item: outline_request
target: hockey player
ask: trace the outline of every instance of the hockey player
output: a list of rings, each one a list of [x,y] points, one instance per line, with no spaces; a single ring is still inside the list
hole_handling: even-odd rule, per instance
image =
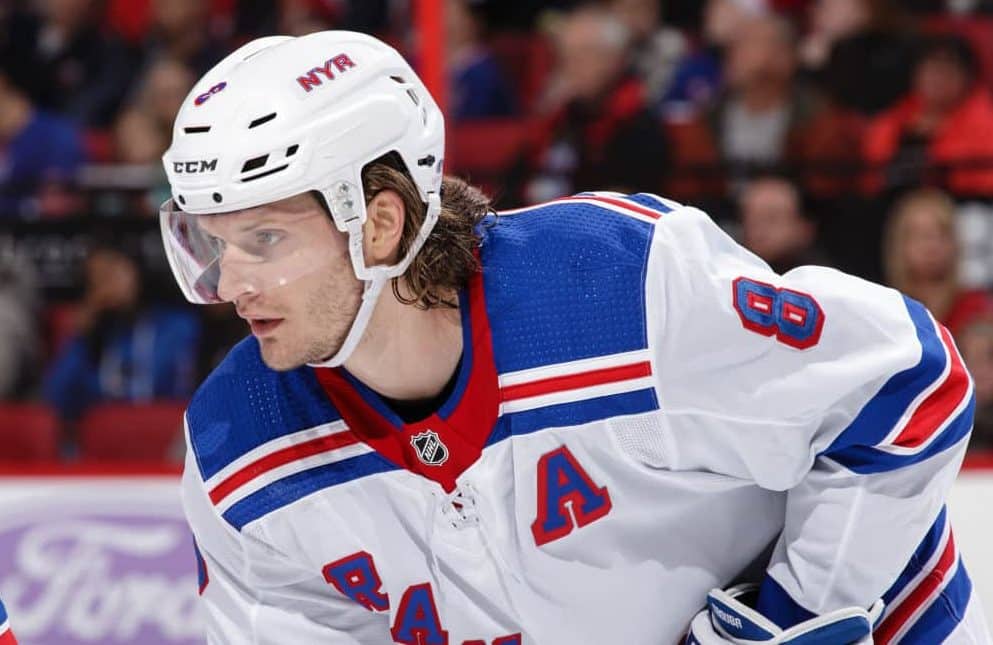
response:
[[[0,601],[0,645],[17,645],[17,641],[11,628],[9,619],[2,601]]]
[[[165,162],[173,196],[159,216],[174,277],[191,302],[233,302],[252,330],[203,384],[188,408],[184,505],[197,542],[200,588],[212,643],[486,644],[621,644],[698,643],[988,643],[984,620],[949,526],[944,499],[959,467],[972,422],[972,382],[950,337],[919,304],[891,290],[824,268],[804,267],[781,276],[723,234],[702,211],[649,194],[588,193],[496,215],[480,192],[443,174],[443,117],[417,77],[396,52],[368,35],[327,31],[298,38],[263,37],[234,52],[198,82],[179,113]]]

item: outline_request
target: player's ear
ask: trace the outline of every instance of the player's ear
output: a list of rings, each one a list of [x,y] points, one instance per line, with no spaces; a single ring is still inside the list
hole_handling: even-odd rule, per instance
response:
[[[403,201],[397,192],[391,189],[385,189],[378,192],[367,205],[367,218],[363,228],[363,250],[367,266],[386,264],[394,264],[398,258],[398,250],[403,231],[406,213]]]

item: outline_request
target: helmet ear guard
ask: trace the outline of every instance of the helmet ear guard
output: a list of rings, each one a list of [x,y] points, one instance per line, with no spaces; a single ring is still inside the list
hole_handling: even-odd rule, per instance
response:
[[[316,192],[335,227],[348,236],[349,257],[356,277],[367,283],[362,304],[342,349],[325,364],[341,365],[360,338],[384,283],[404,273],[438,221],[444,149],[444,120],[434,101],[412,69],[394,49],[367,35],[342,31],[326,31],[297,38],[273,37],[254,40],[228,56],[197,83],[177,115],[171,148],[162,156],[175,200],[160,211],[162,233],[175,278],[189,301],[202,303],[222,300],[217,292],[223,265],[204,243],[199,218],[233,214],[307,192]],[[395,156],[414,183],[426,207],[425,218],[403,257],[393,265],[365,266],[361,230],[367,216],[361,174],[366,164]]]

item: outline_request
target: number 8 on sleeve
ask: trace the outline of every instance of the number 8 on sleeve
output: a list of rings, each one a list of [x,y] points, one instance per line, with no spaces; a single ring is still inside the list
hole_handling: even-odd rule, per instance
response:
[[[735,279],[732,286],[734,306],[745,328],[765,336],[774,336],[780,342],[796,349],[806,349],[818,344],[824,321],[824,313],[811,295],[742,277]]]

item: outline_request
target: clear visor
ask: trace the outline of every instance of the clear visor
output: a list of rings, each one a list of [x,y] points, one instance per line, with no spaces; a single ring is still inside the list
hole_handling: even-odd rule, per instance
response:
[[[334,257],[348,253],[346,245],[337,241],[334,224],[313,198],[302,195],[265,206],[228,213],[198,215],[185,212],[170,199],[160,207],[160,225],[167,257],[174,276],[185,296],[191,302],[201,304],[235,301],[238,297],[255,295],[281,287],[328,266]]]

